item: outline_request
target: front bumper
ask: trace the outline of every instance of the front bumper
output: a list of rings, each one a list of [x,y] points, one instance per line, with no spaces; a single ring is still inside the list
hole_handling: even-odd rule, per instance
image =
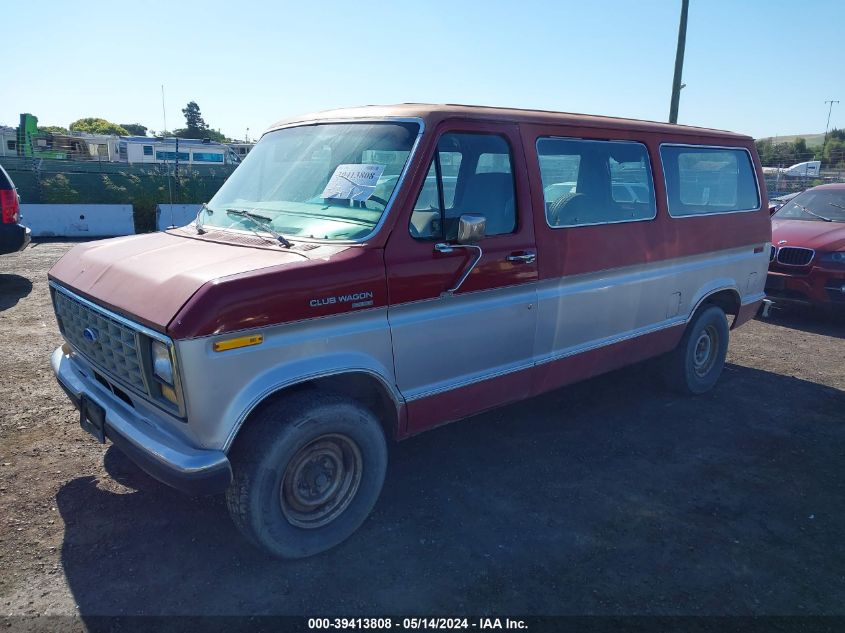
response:
[[[820,266],[814,266],[807,272],[790,273],[773,270],[768,271],[766,286],[766,295],[776,303],[788,303],[819,306],[845,307],[845,270],[824,268]]]
[[[213,494],[223,492],[230,483],[232,476],[231,465],[225,453],[218,450],[196,449],[166,430],[166,423],[162,420],[156,420],[152,409],[140,412],[122,401],[106,390],[70,355],[66,354],[62,348],[58,348],[51,356],[51,365],[60,385],[78,409],[83,395],[105,409],[105,436],[141,468],[156,479],[172,487],[192,495]]]

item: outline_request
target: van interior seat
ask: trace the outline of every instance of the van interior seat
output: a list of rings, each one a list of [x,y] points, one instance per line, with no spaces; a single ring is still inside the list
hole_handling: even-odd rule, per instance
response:
[[[475,214],[484,215],[486,219],[486,235],[493,235],[511,233],[515,227],[514,182],[511,173],[486,172],[475,174],[467,180],[459,207],[456,207],[457,216],[464,214]]]

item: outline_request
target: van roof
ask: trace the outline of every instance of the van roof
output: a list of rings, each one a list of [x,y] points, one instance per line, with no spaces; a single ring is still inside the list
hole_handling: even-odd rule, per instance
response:
[[[292,124],[337,119],[374,119],[390,117],[422,118],[428,126],[432,126],[441,120],[451,118],[470,118],[478,120],[519,123],[538,123],[639,131],[667,134],[716,137],[747,141],[753,139],[749,136],[722,130],[625,118],[539,110],[455,104],[431,104],[406,103],[393,105],[376,105],[330,110],[297,116],[282,120],[270,126],[269,130]]]

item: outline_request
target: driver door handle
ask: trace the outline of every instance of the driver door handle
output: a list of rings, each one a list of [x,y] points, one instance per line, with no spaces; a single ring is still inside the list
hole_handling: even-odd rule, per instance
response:
[[[507,256],[507,261],[514,263],[534,263],[536,259],[536,253],[531,251],[525,251],[518,253],[513,253]]]

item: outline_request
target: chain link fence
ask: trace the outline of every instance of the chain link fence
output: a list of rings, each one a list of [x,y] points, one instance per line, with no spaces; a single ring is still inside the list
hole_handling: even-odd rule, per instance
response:
[[[235,169],[235,165],[176,165],[172,163],[137,165],[99,161],[74,161],[37,158],[3,157],[0,161],[14,182],[23,203],[42,203],[65,204],[82,203],[95,204],[133,204],[136,232],[155,231],[155,206],[162,201],[171,201],[175,204],[192,204],[204,202],[211,198]]]

